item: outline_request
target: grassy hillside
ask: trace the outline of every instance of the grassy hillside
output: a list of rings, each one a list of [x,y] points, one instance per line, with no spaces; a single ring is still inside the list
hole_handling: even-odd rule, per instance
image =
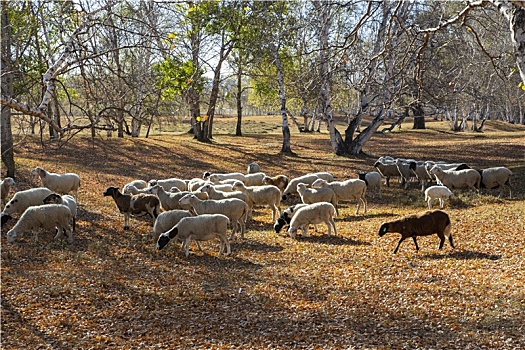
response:
[[[365,155],[355,158],[336,157],[331,151],[327,133],[299,134],[292,128],[292,148],[297,157],[280,156],[282,139],[278,117],[255,117],[244,120],[244,137],[234,137],[234,118],[217,119],[213,144],[200,144],[184,133],[188,124],[164,125],[163,130],[153,129],[149,139],[79,138],[59,147],[56,143],[43,144],[26,136],[16,149],[19,190],[39,185],[28,173],[37,165],[54,172],[76,172],[81,176],[80,205],[74,244],[53,240],[54,232],[41,232],[36,243],[28,233],[9,245],[5,236],[12,223],[2,227],[2,319],[1,340],[3,349],[173,349],[177,348],[380,349],[424,348],[463,349],[525,349],[525,228],[525,127],[487,121],[484,133],[450,133],[443,122],[427,122],[428,130],[411,130],[407,124],[392,133],[374,136],[364,149]],[[257,207],[244,239],[233,239],[231,257],[218,256],[218,242],[203,243],[203,253],[193,245],[188,259],[174,242],[157,252],[150,235],[152,220],[131,219],[131,231],[122,231],[123,219],[112,200],[101,195],[108,185],[122,186],[130,180],[175,177],[201,177],[204,171],[245,171],[247,164],[255,160],[268,175],[285,174],[291,177],[314,171],[331,171],[337,179],[356,178],[359,171],[371,171],[376,158],[384,156],[464,162],[474,167],[507,166],[513,171],[513,199],[497,198],[499,190],[478,194],[459,191],[446,208],[452,220],[456,250],[447,245],[440,251],[436,235],[418,239],[420,250],[417,254],[412,241],[406,240],[396,255],[392,254],[400,235],[377,236],[381,222],[426,209],[422,194],[414,183],[405,192],[395,180],[390,188],[383,187],[383,199],[368,198],[369,212],[354,216],[356,202],[343,202],[336,222],[338,237],[327,237],[325,225],[320,225],[321,232],[295,240],[273,232],[270,209]]]

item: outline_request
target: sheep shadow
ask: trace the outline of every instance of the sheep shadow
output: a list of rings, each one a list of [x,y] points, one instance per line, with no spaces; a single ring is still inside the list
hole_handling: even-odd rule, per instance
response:
[[[201,251],[193,250],[187,258],[181,250],[177,255],[182,259],[185,260],[185,263],[196,266],[203,266],[212,269],[217,269],[217,271],[222,271],[234,269],[237,270],[244,270],[248,269],[253,270],[258,270],[264,266],[242,258],[236,255],[238,253],[232,248],[232,252],[230,256],[218,255],[214,252],[205,250]]]
[[[502,257],[502,255],[489,254],[481,252],[477,252],[468,250],[461,251],[456,251],[446,254],[431,254],[420,257],[422,258],[420,259],[431,260],[453,259],[462,260],[471,260],[484,259],[494,261],[500,260]]]
[[[339,219],[340,218],[335,218],[336,222],[357,222],[366,220],[374,218],[391,218],[395,216],[396,215],[392,215],[392,213],[388,213],[384,212],[386,213],[367,214],[353,215],[344,217]]]
[[[306,237],[299,235],[295,236],[299,240],[305,242],[330,245],[339,246],[345,245],[354,246],[371,245],[371,243],[363,241],[350,239],[352,238],[337,236],[330,236],[326,235],[318,236],[314,235],[310,235]]]
[[[245,250],[265,252],[280,252],[284,248],[278,245],[273,245],[267,244],[254,240],[243,240],[239,239],[230,242],[233,252],[234,248],[236,251],[241,250]]]

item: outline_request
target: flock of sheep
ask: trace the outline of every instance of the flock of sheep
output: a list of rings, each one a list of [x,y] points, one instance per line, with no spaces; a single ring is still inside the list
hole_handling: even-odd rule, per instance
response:
[[[396,253],[402,241],[411,236],[418,251],[416,236],[438,234],[441,250],[446,237],[453,246],[450,217],[442,210],[432,210],[432,201],[438,200],[442,209],[454,189],[469,189],[477,191],[481,188],[507,187],[512,198],[510,179],[512,172],[504,166],[479,170],[471,169],[466,164],[451,164],[443,162],[421,161],[380,157],[374,165],[376,171],[359,174],[359,178],[335,181],[333,175],[327,172],[313,173],[290,179],[286,175],[266,176],[255,162],[248,166],[247,173],[205,173],[203,177],[187,180],[174,178],[159,180],[135,180],[125,185],[121,191],[117,187],[109,186],[102,195],[111,197],[124,217],[124,230],[129,229],[130,216],[150,215],[154,220],[152,235],[158,250],[162,249],[170,240],[181,241],[187,257],[191,241],[204,241],[216,238],[220,239],[220,253],[231,254],[230,241],[237,234],[244,238],[247,223],[251,219],[254,206],[265,206],[271,209],[275,232],[279,233],[284,226],[289,225],[287,232],[294,239],[299,229],[306,237],[309,225],[326,224],[329,236],[338,234],[334,218],[339,215],[338,206],[340,201],[357,200],[356,216],[362,206],[363,214],[367,212],[366,195],[381,197],[382,178],[389,187],[391,177],[397,178],[405,189],[416,180],[422,188],[429,210],[383,223],[379,230],[380,237],[389,232],[397,232],[402,236],[394,252]],[[73,241],[80,177],[73,173],[59,174],[51,173],[37,166],[30,174],[40,177],[42,187],[17,192],[7,201],[10,190],[15,184],[12,178],[5,178],[0,185],[2,205],[6,203],[1,215],[2,225],[15,215],[20,215],[19,220],[7,234],[8,242],[12,242],[22,233],[32,231],[36,233],[39,229],[56,230],[55,239],[67,235],[69,243]],[[281,201],[292,201],[294,196],[300,198],[301,203],[289,206],[281,212]],[[227,231],[230,226],[232,231],[228,238]],[[436,181],[437,185],[426,187]]]

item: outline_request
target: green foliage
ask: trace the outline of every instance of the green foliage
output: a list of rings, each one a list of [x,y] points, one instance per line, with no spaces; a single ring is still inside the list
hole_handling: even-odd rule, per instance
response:
[[[162,99],[173,99],[175,95],[181,95],[190,88],[192,88],[201,93],[207,81],[207,79],[203,76],[204,70],[195,71],[192,61],[182,61],[168,57],[153,66],[153,70],[157,75],[157,82],[156,87],[162,90]]]

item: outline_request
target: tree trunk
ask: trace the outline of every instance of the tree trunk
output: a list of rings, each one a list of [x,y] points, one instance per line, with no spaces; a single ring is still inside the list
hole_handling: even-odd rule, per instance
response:
[[[12,97],[14,89],[13,82],[13,77],[11,67],[11,53],[12,39],[8,13],[8,2],[3,1],[2,4],[1,24],[2,22],[1,34],[2,38],[1,43],[1,89],[2,95]],[[11,123],[11,107],[6,105],[2,106],[1,113],[1,158],[6,168],[5,176],[15,178],[15,165],[13,147],[13,141]]]
[[[242,122],[242,66],[239,62],[237,74],[237,90],[236,97],[237,113],[236,136],[242,136],[241,124]]]
[[[284,75],[282,70],[281,61],[279,55],[278,49],[273,45],[271,45],[272,52],[274,57],[274,64],[276,68],[277,72],[277,76],[279,91],[279,97],[281,109],[282,121],[283,144],[282,145],[281,153],[288,154],[294,154],[291,149],[291,135],[289,127],[286,104],[286,98],[284,82]]]
[[[420,104],[414,105],[416,106],[411,107],[414,115],[414,118],[413,129],[426,129],[425,125],[424,112],[423,106]]]

